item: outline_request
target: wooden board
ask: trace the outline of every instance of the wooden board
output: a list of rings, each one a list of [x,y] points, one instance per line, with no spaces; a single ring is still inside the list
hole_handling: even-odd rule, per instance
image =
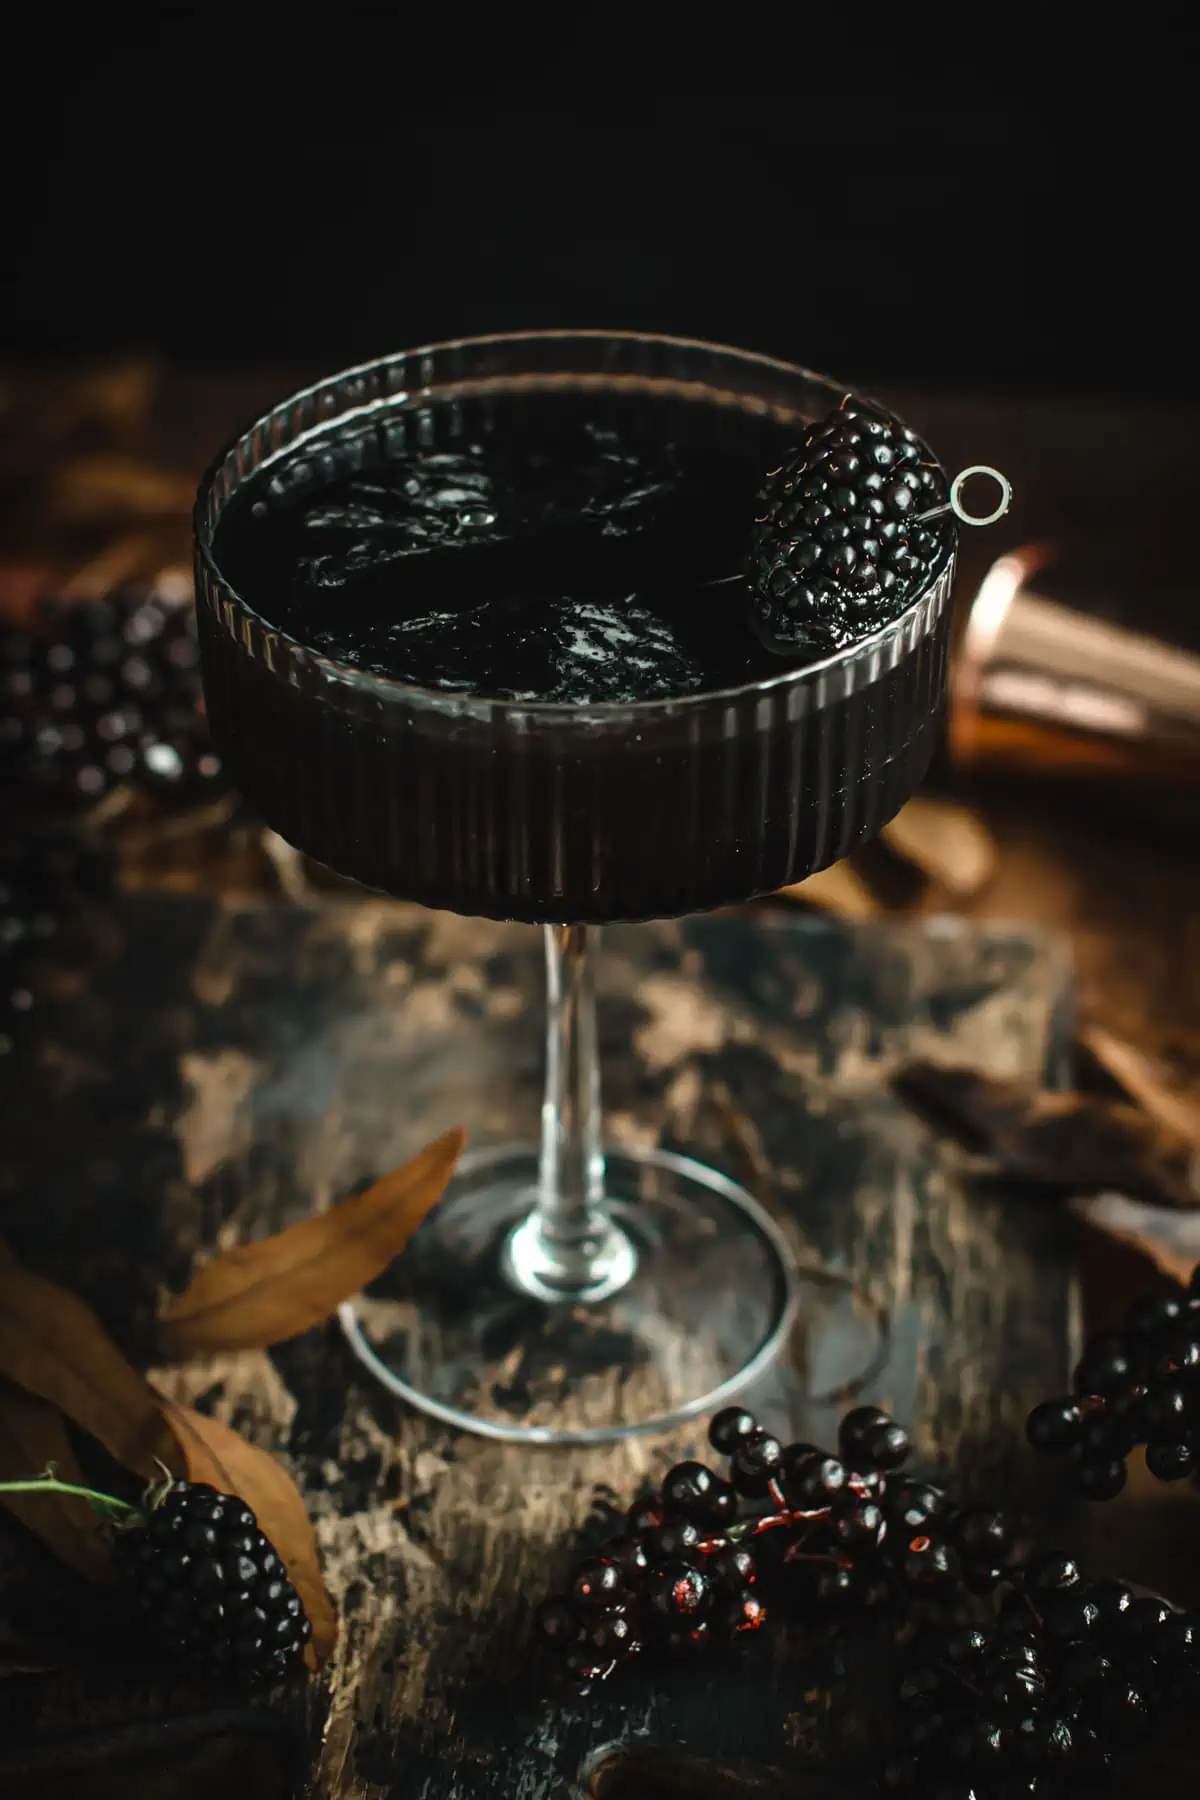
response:
[[[451,1123],[466,1122],[476,1143],[533,1133],[539,1100],[541,956],[535,933],[380,903],[236,907],[189,899],[128,898],[94,920],[43,1019],[35,1061],[0,1098],[2,1228],[22,1256],[82,1292],[143,1361],[158,1284],[182,1284],[198,1248],[262,1235],[397,1161]],[[1072,1286],[1064,1221],[1050,1208],[966,1191],[956,1157],[890,1097],[887,1070],[912,1053],[967,1059],[999,1073],[1038,1078],[1060,1058],[1068,972],[1059,941],[1016,928],[935,922],[858,927],[757,914],[612,930],[601,962],[602,1043],[613,1136],[689,1147],[759,1190],[802,1254],[845,1273],[891,1317],[891,1361],[871,1392],[911,1423],[924,1466],[956,1469],[961,1483],[1024,1485],[1033,1473],[1018,1444],[1026,1408],[1060,1382],[1071,1350]],[[795,1625],[702,1665],[658,1673],[634,1666],[583,1702],[557,1693],[528,1642],[529,1612],[609,1511],[703,1440],[698,1430],[591,1452],[513,1450],[451,1434],[402,1410],[362,1375],[333,1324],[287,1346],[165,1373],[170,1392],[213,1411],[280,1455],[305,1486],[345,1629],[320,1712],[315,1792],[326,1797],[555,1800],[587,1787],[587,1772],[621,1746],[687,1748],[693,1772],[724,1766],[796,1780],[797,1756],[860,1754],[881,1710],[882,1660]],[[828,1436],[835,1414],[806,1401],[803,1336],[752,1397],[768,1422],[791,1435]],[[129,1673],[93,1670],[76,1712],[100,1720],[129,1703]],[[612,1765],[597,1793],[650,1793],[648,1774]],[[57,1720],[74,1676],[47,1677],[43,1717]]]

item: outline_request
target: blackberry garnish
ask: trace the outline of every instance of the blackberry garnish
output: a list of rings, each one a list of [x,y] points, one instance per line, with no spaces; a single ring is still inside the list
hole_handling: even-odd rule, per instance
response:
[[[798,644],[838,649],[898,616],[953,546],[954,522],[950,515],[922,524],[918,516],[947,501],[948,485],[943,471],[916,435],[883,409],[848,395],[840,407],[808,428],[796,452],[768,476],[759,498],[751,545],[750,567],[755,593],[753,616],[758,633],[773,647],[789,648]]]

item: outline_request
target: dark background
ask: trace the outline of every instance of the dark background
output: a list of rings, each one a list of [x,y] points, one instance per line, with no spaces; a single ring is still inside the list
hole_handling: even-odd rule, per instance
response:
[[[732,340],[841,372],[960,385],[996,383],[1197,393],[1191,275],[1197,214],[1194,130],[1200,63],[1194,9],[1136,8],[1111,27],[1097,8],[890,9],[856,5],[832,40],[777,40],[771,11],[714,13],[708,74],[663,91],[598,14],[567,44],[554,14],[537,56],[467,54],[469,17],[448,14],[442,41],[421,46],[369,12],[329,12],[307,39],[291,13],[274,41],[249,42],[239,15],[163,13],[134,28],[112,13],[90,25],[44,20],[45,46],[12,56],[9,233],[0,310],[0,353],[23,360],[135,347],[194,363],[298,362],[331,366],[441,335],[536,325],[636,326]]]

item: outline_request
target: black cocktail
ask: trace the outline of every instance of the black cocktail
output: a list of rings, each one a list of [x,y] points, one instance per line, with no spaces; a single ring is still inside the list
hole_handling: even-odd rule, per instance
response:
[[[657,1400],[567,1431],[536,1397],[522,1419],[490,1410],[470,1320],[432,1330],[437,1367],[417,1348],[391,1385],[442,1416],[501,1435],[614,1437],[708,1408],[774,1353],[790,1307],[791,1277],[777,1232],[742,1189],[681,1157],[603,1153],[587,927],[607,921],[680,915],[765,894],[834,860],[887,821],[925,773],[942,701],[954,535],[933,539],[917,586],[832,641],[818,616],[768,648],[745,565],[758,492],[813,421],[839,405],[845,391],[791,366],[707,345],[617,334],[554,333],[446,344],[348,372],[282,404],[237,441],[204,481],[197,516],[200,627],[208,708],[217,744],[260,814],[289,841],[360,883],[436,908],[546,924],[552,1022],[540,1148],[477,1154],[426,1229],[478,1268],[490,1242],[509,1285],[546,1303],[622,1307],[649,1344],[671,1300],[671,1260],[689,1230],[726,1277],[755,1291],[689,1369],[664,1370]]]

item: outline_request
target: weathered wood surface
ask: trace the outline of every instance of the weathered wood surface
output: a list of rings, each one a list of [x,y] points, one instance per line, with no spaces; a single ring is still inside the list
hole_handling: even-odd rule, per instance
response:
[[[132,1352],[146,1360],[157,1287],[182,1284],[198,1251],[266,1233],[406,1155],[447,1125],[465,1121],[477,1143],[533,1132],[539,1099],[541,962],[535,933],[380,903],[234,907],[187,899],[127,898],[96,918],[44,1019],[36,1062],[0,1099],[2,1228],[30,1263],[85,1293]],[[612,1136],[689,1147],[758,1189],[803,1255],[843,1271],[892,1318],[891,1361],[871,1392],[912,1423],[922,1463],[1021,1488],[1033,1477],[1019,1433],[1027,1406],[1059,1383],[1068,1360],[1072,1295],[1065,1224],[1054,1209],[966,1192],[954,1157],[888,1093],[886,1074],[902,1056],[939,1054],[1013,1076],[1038,1077],[1057,1057],[1068,974],[1059,941],[1015,928],[882,924],[856,929],[762,915],[612,930],[601,961],[602,1038]],[[170,1393],[212,1410],[279,1454],[304,1484],[345,1626],[322,1706],[314,1790],[328,1800],[566,1799],[612,1746],[687,1748],[687,1790],[701,1796],[717,1763],[796,1792],[804,1756],[862,1756],[881,1717],[882,1657],[795,1627],[688,1670],[632,1668],[583,1703],[555,1693],[527,1640],[530,1611],[600,1516],[701,1441],[697,1431],[590,1452],[510,1450],[451,1434],[402,1410],[367,1380],[332,1325],[278,1349],[163,1372]],[[128,1672],[24,1678],[35,1741],[52,1739],[64,1716],[104,1720],[130,1707]],[[835,1414],[806,1403],[803,1340],[751,1397],[772,1425],[799,1435],[829,1434]],[[614,1767],[598,1794],[650,1793],[661,1777]]]

